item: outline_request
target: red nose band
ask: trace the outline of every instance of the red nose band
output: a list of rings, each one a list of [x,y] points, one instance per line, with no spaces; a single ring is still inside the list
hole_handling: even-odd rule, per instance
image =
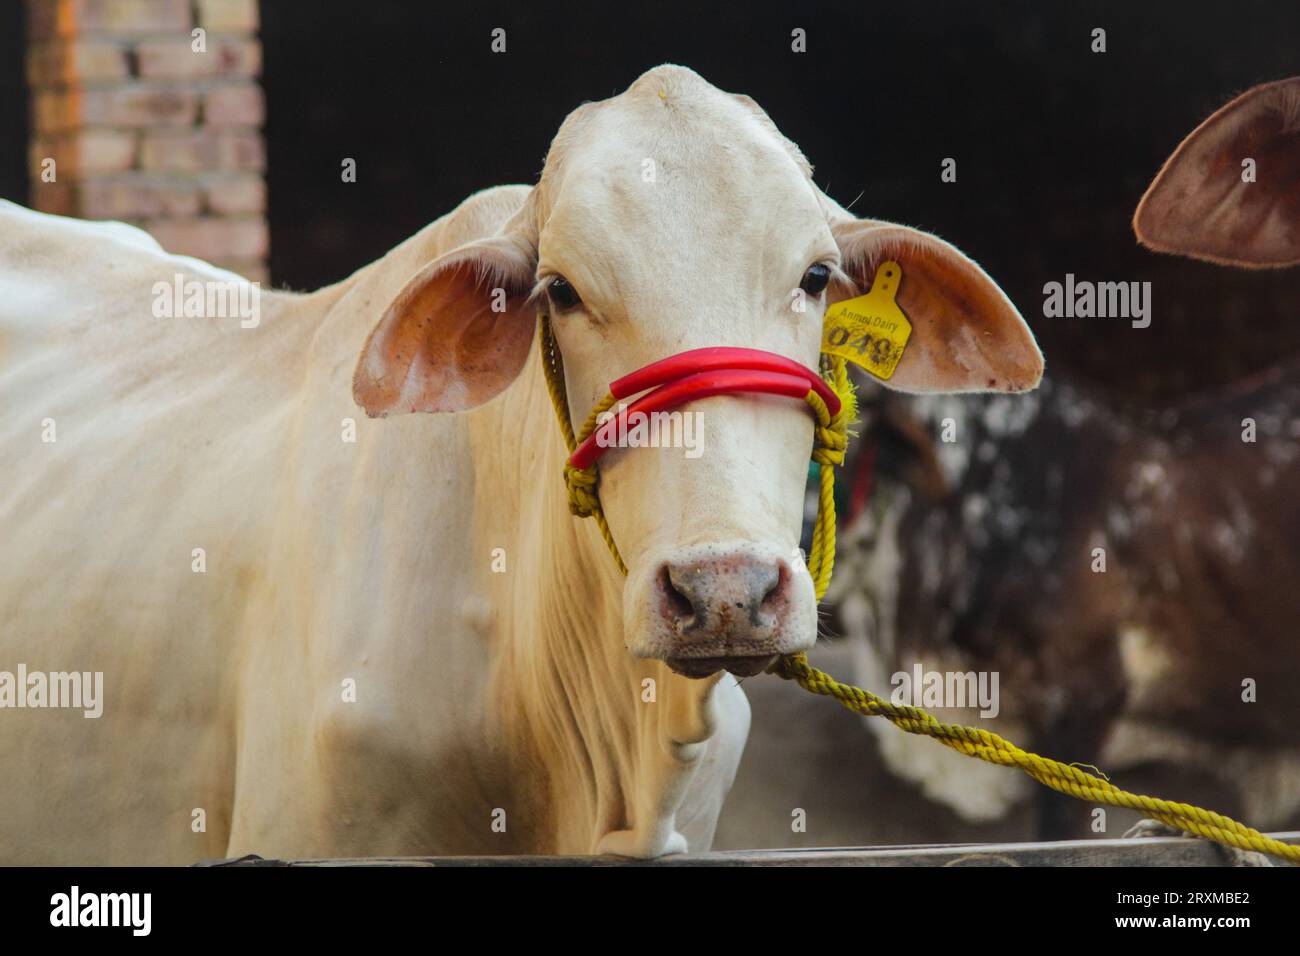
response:
[[[632,414],[665,411],[694,400],[725,394],[769,394],[802,399],[812,390],[823,400],[832,417],[840,411],[840,400],[817,372],[781,355],[749,348],[712,347],[687,351],[650,364],[611,383],[610,392],[617,400],[651,389],[655,389],[622,409],[594,431],[571,455],[569,463],[578,470],[588,468],[613,444],[610,439]]]

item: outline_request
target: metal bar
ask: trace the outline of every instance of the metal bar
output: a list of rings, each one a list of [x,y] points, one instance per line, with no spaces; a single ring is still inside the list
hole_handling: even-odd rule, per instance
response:
[[[548,856],[404,857],[336,859],[273,860],[252,856],[231,860],[204,862],[200,866],[669,866],[1113,866],[1224,866],[1229,862],[1222,848],[1202,839],[1161,837],[1047,842],[757,850],[678,855],[651,860],[630,860],[616,857]],[[1269,834],[1282,842],[1300,845],[1300,831]]]

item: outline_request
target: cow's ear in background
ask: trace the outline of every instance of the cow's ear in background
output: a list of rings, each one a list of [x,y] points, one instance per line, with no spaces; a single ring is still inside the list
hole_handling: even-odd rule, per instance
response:
[[[890,259],[901,265],[902,279],[895,300],[912,325],[912,333],[892,377],[881,384],[906,392],[933,392],[1024,391],[1038,386],[1045,362],[1030,329],[1009,299],[981,268],[951,245],[930,234],[904,226],[869,220],[856,220],[835,205],[831,227],[841,251],[843,269],[857,284],[856,290],[841,282],[832,287],[829,302],[850,298],[870,288],[878,265]]]
[[[1255,87],[1214,113],[1182,142],[1157,175],[1138,206],[1132,225],[1140,242],[1157,251],[1184,255],[1224,264],[1251,267],[1277,267],[1300,263],[1300,76]]]
[[[477,407],[497,395],[514,381],[527,359],[536,327],[534,306],[530,299],[536,264],[535,245],[527,228],[513,228],[509,222],[500,235],[466,244],[439,257],[411,278],[386,310],[364,346],[353,377],[353,397],[371,418],[410,412],[457,412]]]

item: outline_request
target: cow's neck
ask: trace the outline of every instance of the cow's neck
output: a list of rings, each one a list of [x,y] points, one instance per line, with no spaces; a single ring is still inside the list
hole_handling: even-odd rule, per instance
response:
[[[476,481],[482,514],[519,502],[514,520],[516,553],[502,578],[506,593],[499,631],[502,645],[488,703],[511,745],[523,746],[531,772],[546,777],[546,805],[530,808],[528,814],[548,817],[539,851],[586,853],[601,850],[652,854],[679,847],[673,820],[715,725],[714,680],[687,680],[671,673],[661,662],[635,660],[623,644],[622,598],[624,581],[592,520],[577,520],[569,513],[561,470],[566,453],[535,353],[514,388],[482,413],[493,421],[473,426],[480,461],[491,460],[495,470]]]

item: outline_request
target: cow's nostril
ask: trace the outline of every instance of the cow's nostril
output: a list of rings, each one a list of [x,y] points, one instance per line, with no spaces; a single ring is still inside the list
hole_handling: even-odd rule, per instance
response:
[[[670,566],[666,565],[660,569],[658,580],[660,589],[666,609],[685,626],[691,625],[697,614],[697,610],[693,601],[686,591],[678,586],[673,579],[673,573]]]
[[[768,569],[760,582],[760,598],[758,605],[762,610],[774,612],[781,610],[786,601],[790,584],[790,571],[785,562],[780,562]]]

